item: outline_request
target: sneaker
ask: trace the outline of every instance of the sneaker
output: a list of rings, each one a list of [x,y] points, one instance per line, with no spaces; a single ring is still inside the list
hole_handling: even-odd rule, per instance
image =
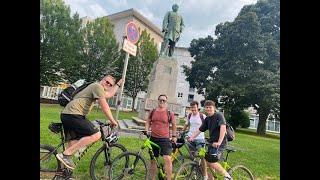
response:
[[[70,157],[66,156],[61,153],[60,153],[56,155],[57,159],[63,163],[66,167],[73,170],[74,168],[75,170],[75,165]]]
[[[225,175],[224,180],[233,180],[232,177],[228,177],[226,176]]]

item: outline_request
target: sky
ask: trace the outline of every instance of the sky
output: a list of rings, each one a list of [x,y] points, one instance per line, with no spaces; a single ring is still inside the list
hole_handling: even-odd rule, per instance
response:
[[[163,20],[165,13],[172,10],[171,6],[175,3],[179,5],[178,13],[183,17],[185,28],[182,33],[180,39],[176,45],[180,47],[189,47],[190,43],[193,39],[204,38],[210,35],[215,38],[214,32],[216,25],[227,21],[232,22],[238,14],[243,6],[256,3],[258,0],[64,0],[65,3],[70,6],[72,14],[76,12],[82,17],[87,16],[94,19],[95,18],[105,16],[133,8],[156,25],[161,29]]]

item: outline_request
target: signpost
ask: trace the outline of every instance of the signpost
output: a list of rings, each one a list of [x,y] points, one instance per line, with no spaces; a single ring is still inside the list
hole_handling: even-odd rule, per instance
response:
[[[134,23],[133,22],[129,22],[126,27],[125,32],[126,30],[126,36],[124,39],[123,46],[123,50],[126,51],[126,54],[124,66],[122,77],[123,81],[119,94],[118,93],[117,103],[116,120],[118,121],[120,107],[121,103],[122,95],[124,87],[126,72],[128,63],[129,55],[130,54],[136,57],[137,47],[135,44],[138,42],[140,35],[138,29]]]

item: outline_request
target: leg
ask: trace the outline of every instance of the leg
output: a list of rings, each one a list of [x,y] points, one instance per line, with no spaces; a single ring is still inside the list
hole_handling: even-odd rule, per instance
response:
[[[65,155],[73,155],[76,151],[82,147],[83,147],[92,143],[95,142],[100,139],[101,135],[101,134],[102,133],[98,132],[94,134],[93,135],[84,137],[82,138],[71,146],[66,149],[63,153]]]
[[[169,40],[170,39],[164,39],[164,43],[163,41],[161,48],[160,55],[168,55],[167,50],[168,52]]]
[[[169,155],[165,155],[163,156],[165,164],[165,169],[167,180],[171,180],[172,172],[172,164],[171,157]]]
[[[214,169],[216,170],[221,174],[225,176],[230,177],[229,173],[217,162],[213,163],[209,163],[209,166]]]
[[[170,41],[169,45],[170,43],[169,50],[169,57],[172,57],[175,49],[175,42],[170,40]]]
[[[153,158],[150,162],[150,178],[153,180],[155,180],[157,172],[157,168],[156,163],[154,159]]]
[[[67,148],[71,147],[73,145],[79,141],[77,140],[70,140],[67,145]]]
[[[83,116],[79,115],[61,114],[61,120],[63,124],[65,131],[66,138],[69,139],[73,140],[77,139],[77,141],[70,141],[68,148],[62,153],[65,155],[71,155],[79,149],[96,141],[101,138],[101,134],[99,130],[95,129],[94,125],[88,120]]]
[[[208,176],[207,167],[206,162],[203,158],[201,161],[201,165],[204,176]],[[211,174],[210,172],[209,174]]]
[[[151,180],[155,180],[156,179],[157,169],[158,171],[156,163],[155,158],[159,157],[159,148],[155,147],[157,146],[151,145],[153,150],[153,157],[149,151],[150,155],[150,176]],[[150,140],[155,143],[158,144],[157,142],[158,140],[157,138],[151,137]]]

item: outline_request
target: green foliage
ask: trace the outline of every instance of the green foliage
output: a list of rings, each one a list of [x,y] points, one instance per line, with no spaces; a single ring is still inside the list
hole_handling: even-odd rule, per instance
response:
[[[240,127],[244,128],[248,128],[250,126],[250,122],[249,113],[248,113],[244,111],[234,111],[236,112],[231,112],[230,114],[230,118],[228,120],[233,127],[234,128],[236,128],[240,126]]]
[[[69,61],[76,61],[78,54],[75,52],[78,52],[82,42],[81,38],[81,34],[77,32],[79,30],[81,22],[77,13],[72,18],[70,15],[70,8],[66,6],[62,0],[41,0],[40,3],[40,83],[43,85],[53,85],[57,83],[63,79],[61,75],[64,65],[63,67],[64,62]]]
[[[116,63],[120,58],[120,54],[113,31],[113,27],[107,18],[98,18],[91,22],[85,25],[82,24],[82,21],[77,13],[71,17],[70,8],[61,0],[41,0],[40,7],[40,81],[41,85],[54,85],[61,81],[74,82],[80,79],[85,79],[88,81],[95,81],[105,74],[118,69],[115,68]]]
[[[130,56],[127,69],[125,87],[125,93],[129,96],[133,97],[133,104],[135,103],[135,100],[138,92],[147,90],[148,85],[149,81],[148,82],[148,77],[151,71],[153,64],[157,58],[158,54],[156,45],[154,41],[147,32],[145,29],[144,31],[142,31],[141,35],[137,44],[138,48],[137,49],[137,56]],[[134,105],[131,109],[134,110]]]
[[[223,108],[226,113],[238,112],[251,105],[256,105],[260,119],[257,131],[260,134],[265,134],[266,126],[265,122],[268,116],[272,111],[279,120],[280,116],[280,43],[279,34],[280,30],[279,7],[279,0],[260,0],[254,5],[244,6],[233,22],[220,23],[216,28],[215,34],[218,38],[214,40],[211,36],[192,40],[189,50],[191,54],[195,59],[190,70],[186,66],[184,70],[191,87],[197,87],[200,93],[204,87],[206,91],[206,99],[211,99],[217,102],[217,106]]]
[[[82,62],[81,69],[77,69],[81,72],[82,77],[88,81],[94,81],[101,78],[105,74],[113,71],[115,67],[116,62],[120,60],[120,53],[118,50],[118,44],[116,41],[115,36],[113,32],[113,26],[109,20],[105,17],[101,18],[98,18],[93,21],[88,23],[83,29],[84,33],[84,37],[85,45],[83,51],[83,57],[81,58]]]

